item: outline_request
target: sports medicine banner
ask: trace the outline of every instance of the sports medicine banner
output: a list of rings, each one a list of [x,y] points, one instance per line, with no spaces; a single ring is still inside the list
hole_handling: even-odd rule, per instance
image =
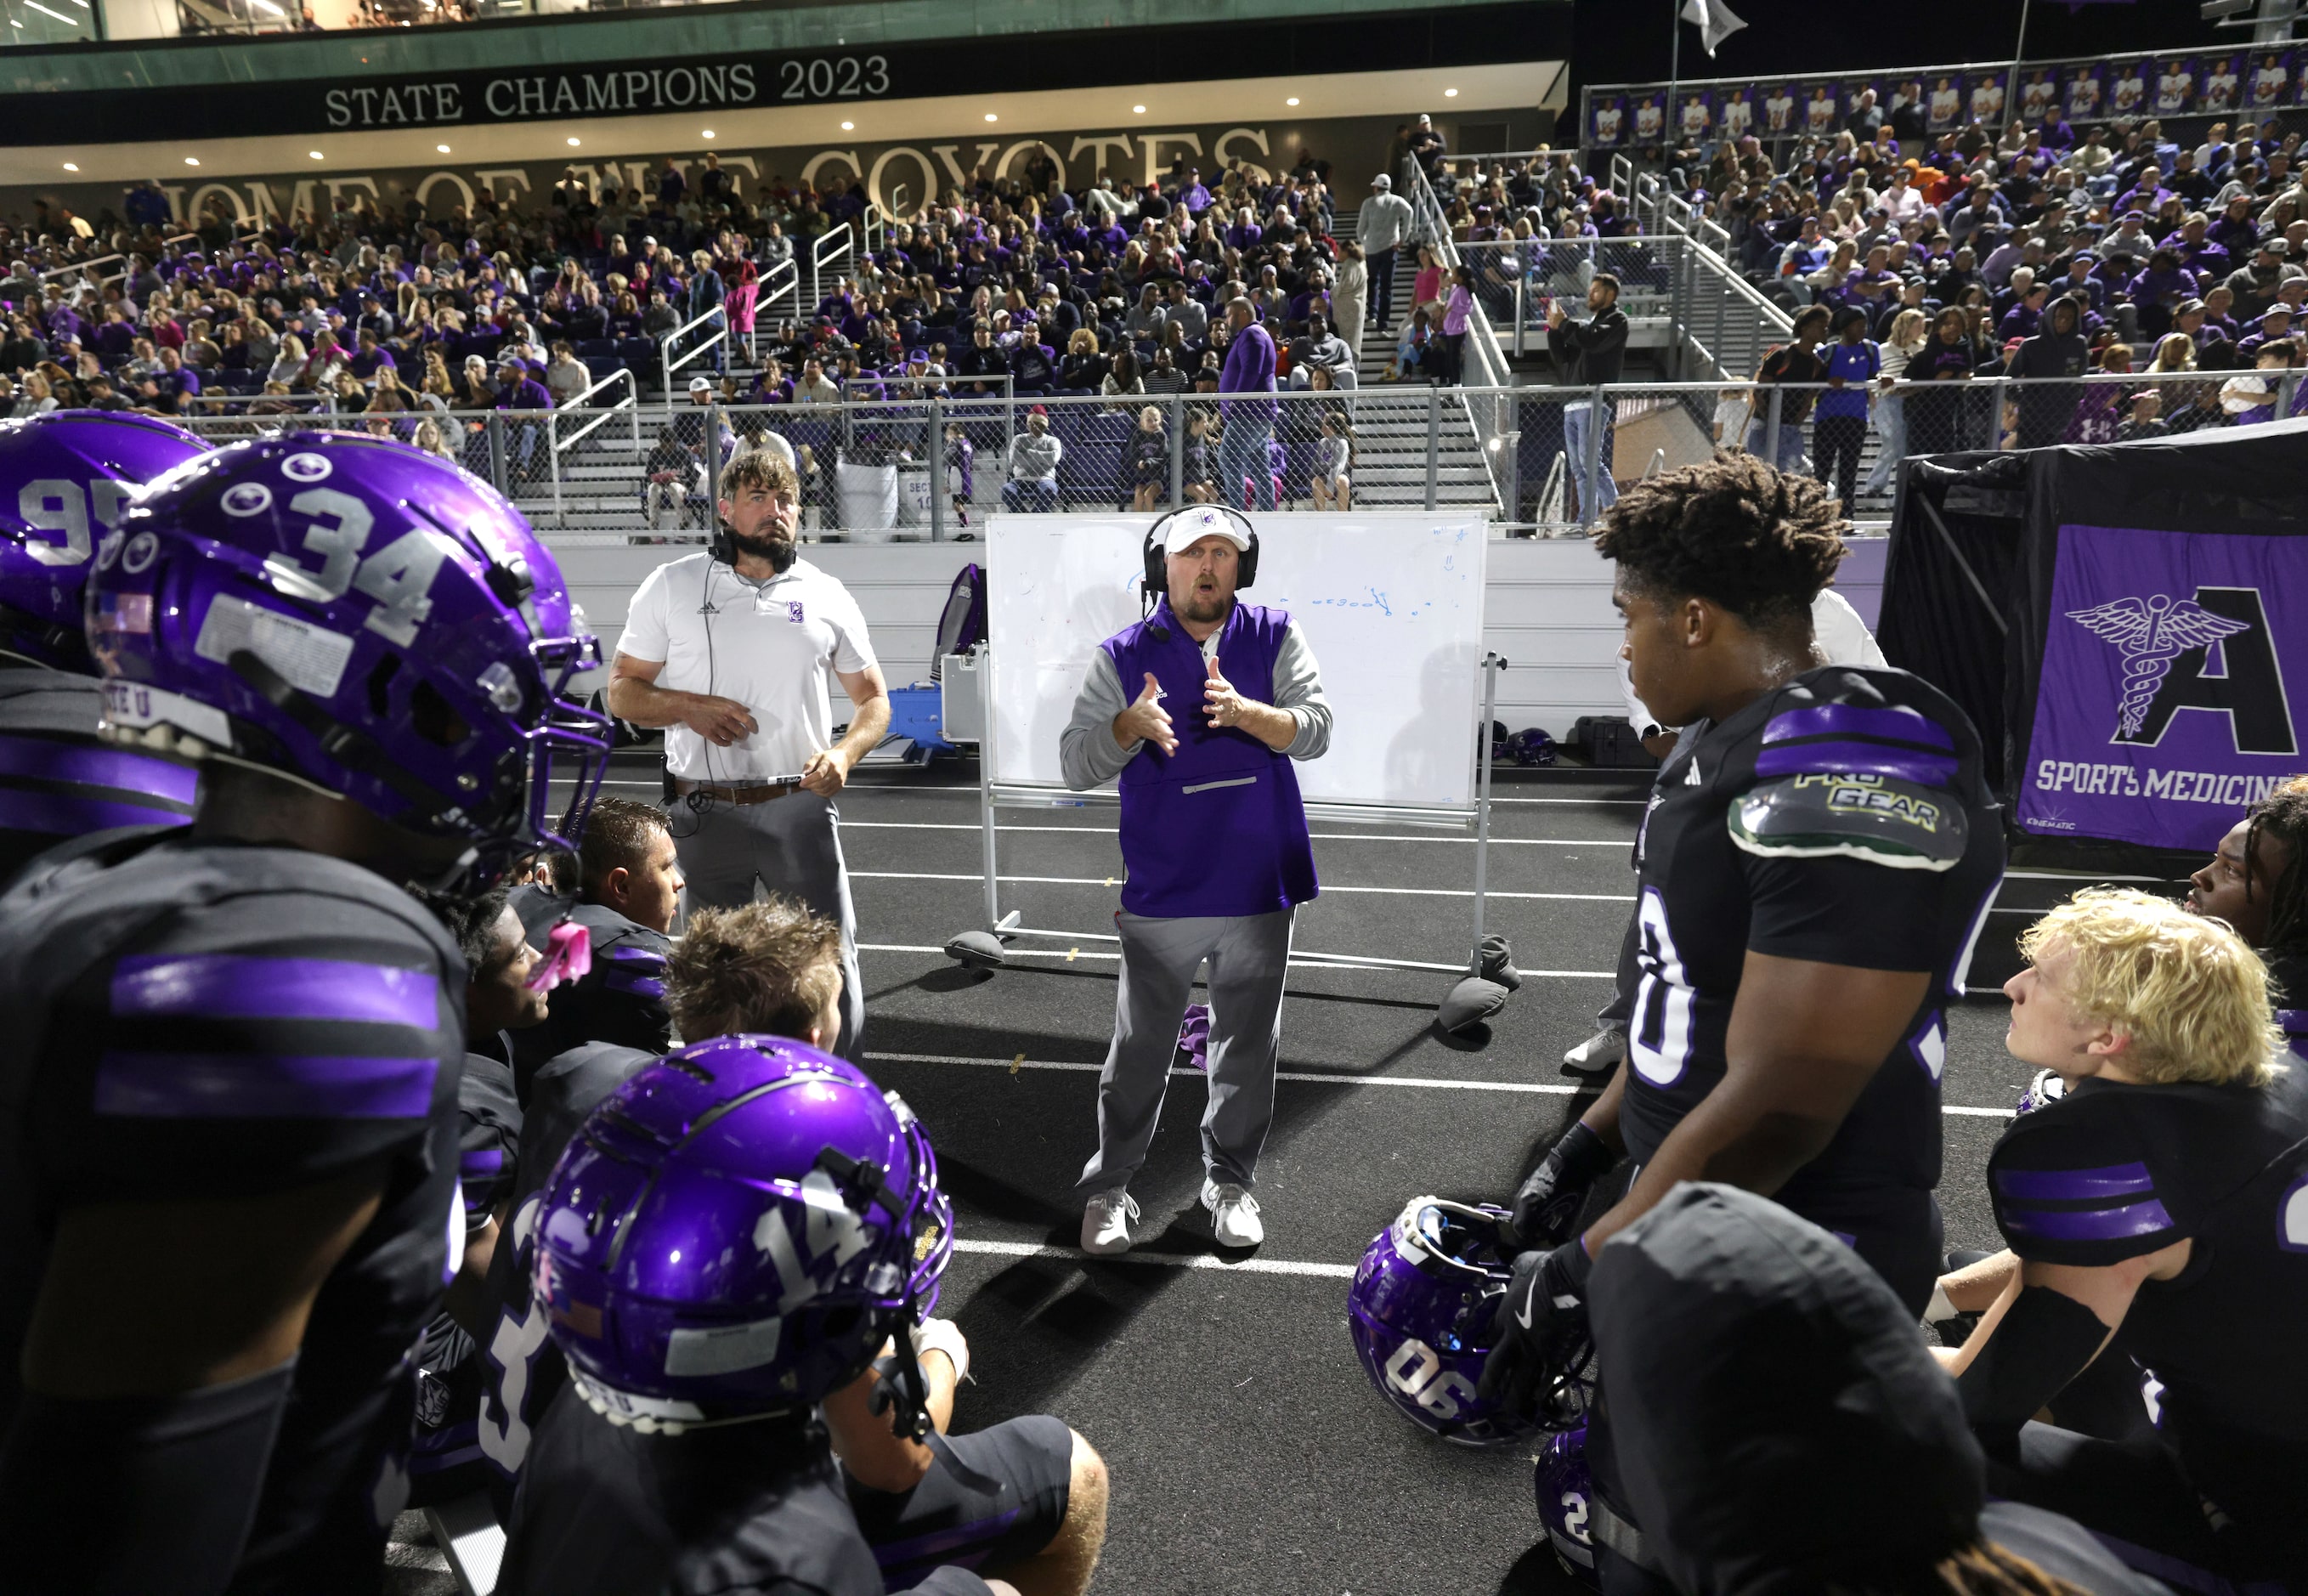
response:
[[[2301,754],[2308,700],[2308,539],[2300,536],[2202,533],[2071,524],[2060,526],[2031,738],[2020,780],[2016,822],[2032,834],[2116,839],[2163,849],[2211,850],[2246,807],[2308,766]]]

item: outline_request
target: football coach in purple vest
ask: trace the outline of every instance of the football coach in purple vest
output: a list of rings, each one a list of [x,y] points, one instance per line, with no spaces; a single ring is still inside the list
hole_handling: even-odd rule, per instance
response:
[[[1209,961],[1208,1104],[1201,1124],[1205,1177],[1201,1198],[1222,1246],[1255,1247],[1264,1235],[1253,1189],[1256,1163],[1271,1123],[1282,999],[1296,907],[1318,893],[1310,836],[1293,762],[1321,757],[1330,744],[1332,715],[1303,630],[1283,611],[1237,601],[1255,574],[1258,540],[1242,514],[1216,505],[1194,505],[1159,521],[1146,539],[1147,592],[1161,594],[1147,618],[1106,641],[1095,656],[1061,743],[1064,775],[1077,791],[1116,781],[1121,802],[1120,842],[1128,875],[1115,917],[1122,948],[1115,1034],[1098,1085],[1098,1145],[1077,1185],[1086,1200],[1081,1247],[1094,1255],[1126,1252],[1138,1207],[1127,1191],[1153,1137],[1196,970]]]

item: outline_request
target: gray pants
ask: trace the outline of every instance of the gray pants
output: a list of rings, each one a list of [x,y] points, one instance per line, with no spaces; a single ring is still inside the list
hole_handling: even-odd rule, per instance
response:
[[[1077,1188],[1083,1195],[1126,1185],[1141,1166],[1157,1126],[1194,975],[1208,959],[1210,1025],[1208,1052],[1208,1104],[1201,1121],[1202,1160],[1210,1179],[1253,1186],[1255,1165],[1271,1125],[1280,1018],[1295,911],[1281,910],[1258,916],[1155,918],[1116,912],[1121,953],[1115,1033],[1098,1085],[1098,1150],[1085,1166]]]
[[[685,908],[736,907],[754,902],[757,880],[765,890],[796,900],[840,926],[843,979],[841,1036],[831,1052],[853,1061],[860,1057],[865,1004],[857,956],[852,895],[840,841],[838,809],[833,799],[808,792],[797,792],[763,803],[740,807],[715,801],[696,814],[677,799],[671,811],[671,828],[685,884]]]

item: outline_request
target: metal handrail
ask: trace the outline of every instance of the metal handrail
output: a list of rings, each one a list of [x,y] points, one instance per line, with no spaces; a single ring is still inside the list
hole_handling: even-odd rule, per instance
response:
[[[44,283],[51,280],[79,274],[97,286],[126,277],[125,255],[116,252],[112,254],[73,262],[39,272],[36,275],[37,280]],[[89,276],[90,270],[108,263],[120,263],[120,270],[106,275]]]
[[[674,373],[707,350],[728,339],[727,319],[722,306],[717,306],[664,335],[659,346],[662,389],[670,402]],[[672,354],[673,348],[686,334],[718,318],[721,320],[721,327],[713,336],[701,341],[697,345],[676,360]]]
[[[1445,215],[1423,168],[1414,160],[1405,163],[1415,217],[1445,268],[1456,269],[1461,263]],[[1487,429],[1481,410],[1469,401],[1462,382],[1454,394],[1477,436],[1495,502],[1509,514],[1512,490],[1500,474],[1515,469],[1511,453],[1503,447],[1503,433],[1496,424],[1495,406]],[[1511,368],[1477,296],[1470,303],[1465,347],[1473,351],[1485,387],[1511,387]]]
[[[832,228],[817,237],[812,244],[811,304],[814,305],[825,297],[823,280],[825,265],[845,256],[855,257],[851,234],[847,227]]]
[[[754,361],[758,356],[758,332],[764,312],[772,305],[790,295],[794,299],[793,308],[797,320],[799,309],[799,272],[795,263],[789,255],[786,260],[776,263],[757,280],[753,324],[747,332],[746,345],[748,361]],[[781,273],[785,280],[782,286],[772,289]]]

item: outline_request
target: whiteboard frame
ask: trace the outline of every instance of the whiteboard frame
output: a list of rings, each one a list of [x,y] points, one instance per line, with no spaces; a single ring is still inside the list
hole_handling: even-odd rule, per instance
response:
[[[1474,825],[1484,801],[1480,790],[1487,776],[1477,767],[1494,706],[1485,708],[1475,740],[1466,748],[1468,800],[1462,804],[1425,804],[1309,798],[1303,801],[1308,819],[1350,824],[1399,824],[1464,829]],[[1113,786],[1078,791],[1061,783],[1005,779],[1001,775],[1003,718],[999,710],[1000,652],[994,643],[990,607],[987,642],[981,653],[986,729],[979,750],[981,774],[1002,802],[1034,807],[1073,807],[1079,804],[1119,803]],[[1488,650],[1481,641],[1487,604],[1487,557],[1492,529],[1479,518],[1424,510],[1363,512],[1357,519],[1410,522],[1470,522],[1476,526],[1477,565],[1472,584],[1477,604],[1477,647],[1466,707],[1470,714],[1484,695]],[[987,518],[986,546],[990,564],[995,521],[1040,522],[1047,517],[1004,513]],[[1091,518],[1127,522],[1142,518],[1149,529],[1167,513],[1133,512]]]

